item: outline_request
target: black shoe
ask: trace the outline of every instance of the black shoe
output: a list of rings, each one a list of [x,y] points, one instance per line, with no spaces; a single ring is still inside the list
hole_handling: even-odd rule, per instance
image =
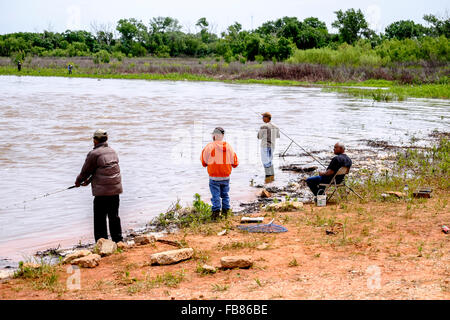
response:
[[[216,220],[218,219],[220,215],[220,211],[212,211],[211,218],[212,220]]]
[[[226,217],[225,218],[232,213],[231,209],[222,209],[222,217]]]

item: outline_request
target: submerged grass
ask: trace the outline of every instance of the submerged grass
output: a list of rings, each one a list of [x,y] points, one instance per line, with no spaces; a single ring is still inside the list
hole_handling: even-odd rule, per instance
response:
[[[427,98],[450,99],[450,86],[443,84],[433,84],[411,85],[403,85],[391,84],[385,89],[356,88],[340,87],[336,84],[332,84],[332,86],[323,89],[323,91],[344,93],[355,97],[372,99],[375,101],[388,101],[392,100],[403,101],[408,97],[421,98]],[[341,84],[349,86],[353,84]],[[356,85],[361,87],[362,85]]]

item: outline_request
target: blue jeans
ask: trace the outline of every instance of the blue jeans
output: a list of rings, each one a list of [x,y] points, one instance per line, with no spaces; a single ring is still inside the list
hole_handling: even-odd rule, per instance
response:
[[[329,177],[315,176],[314,176],[307,179],[306,182],[308,186],[314,195],[317,196],[317,194],[320,189],[325,189],[323,188],[319,188],[319,184],[324,183],[329,183],[330,179]]]
[[[211,200],[212,204],[212,211],[218,211],[222,210],[226,210],[230,209],[230,199],[228,193],[230,188],[229,185],[230,180],[226,180],[218,181],[210,179],[209,186],[212,196]]]
[[[265,168],[268,168],[272,166],[272,158],[273,160],[272,148],[270,147],[261,147],[261,160]]]

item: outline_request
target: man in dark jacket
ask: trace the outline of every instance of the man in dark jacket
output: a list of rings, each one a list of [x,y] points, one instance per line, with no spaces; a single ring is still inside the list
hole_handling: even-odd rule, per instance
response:
[[[108,217],[110,234],[113,241],[118,242],[122,241],[122,233],[119,215],[119,195],[123,192],[122,187],[119,160],[116,152],[107,145],[108,136],[106,131],[99,129],[93,134],[94,149],[88,153],[84,164],[75,182],[77,188],[81,185],[86,186],[91,183],[92,192],[94,199],[93,209],[94,213],[94,231],[95,241],[101,238],[108,239],[106,217]]]
[[[336,155],[331,161],[326,171],[319,172],[319,176],[310,177],[306,181],[308,186],[316,197],[319,190],[319,184],[326,184],[330,183],[332,178],[341,167],[347,167],[350,169],[352,162],[350,158],[345,154],[345,146],[342,142],[337,142],[334,147],[334,154]],[[343,174],[342,176],[336,176],[336,183],[341,183],[344,178]]]

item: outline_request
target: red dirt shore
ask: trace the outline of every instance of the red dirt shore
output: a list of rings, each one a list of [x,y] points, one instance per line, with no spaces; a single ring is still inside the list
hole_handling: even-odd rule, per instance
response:
[[[288,233],[264,234],[244,233],[232,227],[239,224],[239,217],[232,217],[225,221],[184,229],[175,234],[168,235],[165,239],[177,240],[196,251],[193,259],[169,266],[149,266],[150,254],[175,248],[160,242],[148,245],[132,247],[102,259],[99,266],[93,269],[81,269],[81,289],[71,291],[66,285],[68,276],[67,266],[57,266],[58,281],[52,285],[42,286],[43,279],[12,279],[0,284],[0,299],[450,299],[450,234],[444,234],[441,230],[441,224],[450,224],[450,211],[448,207],[448,192],[442,192],[432,199],[415,199],[408,203],[402,200],[381,203],[377,202],[366,203],[352,202],[333,204],[323,208],[307,205],[300,212],[264,213],[266,222],[275,217],[275,223],[288,227]],[[199,265],[220,266],[220,257],[230,255],[251,255],[255,261],[254,266],[249,269],[219,270],[214,274],[202,275],[196,272]],[[226,228],[231,228],[226,235],[220,237],[216,234]],[[336,231],[335,235],[325,234],[330,229]]]

